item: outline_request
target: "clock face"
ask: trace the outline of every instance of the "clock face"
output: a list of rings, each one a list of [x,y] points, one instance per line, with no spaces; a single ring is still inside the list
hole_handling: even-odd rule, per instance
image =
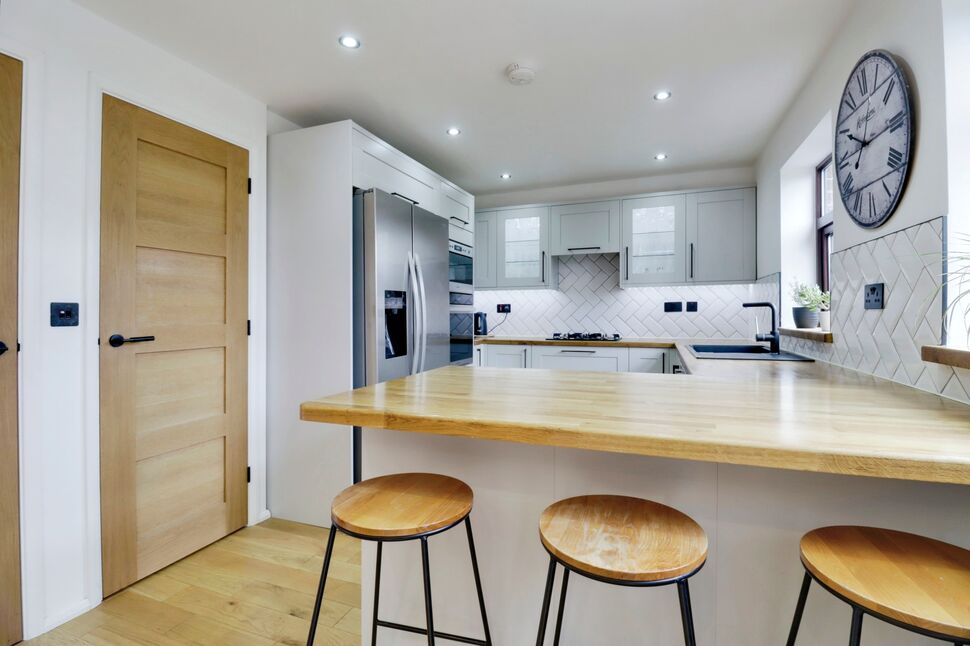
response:
[[[834,159],[841,199],[850,216],[861,226],[869,228],[880,226],[892,215],[903,193],[913,150],[913,118],[909,87],[904,72],[888,52],[875,50],[863,56],[851,74],[845,87],[839,109],[834,148]]]

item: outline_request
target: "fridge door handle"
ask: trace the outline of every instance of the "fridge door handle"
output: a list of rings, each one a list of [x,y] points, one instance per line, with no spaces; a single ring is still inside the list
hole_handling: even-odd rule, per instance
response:
[[[418,363],[418,372],[424,371],[426,362],[427,348],[427,321],[428,317],[427,310],[427,302],[424,278],[419,256],[414,253],[414,261],[418,287],[420,298],[420,305],[421,329],[420,327],[421,338],[420,355]]]
[[[410,370],[408,374],[414,374],[419,371],[418,364],[418,360],[420,353],[421,333],[420,326],[421,322],[420,311],[420,298],[415,259],[412,252],[408,251],[408,267],[409,281],[412,294],[412,301],[410,308],[413,314],[414,321],[413,338],[413,345],[409,350],[411,354]]]

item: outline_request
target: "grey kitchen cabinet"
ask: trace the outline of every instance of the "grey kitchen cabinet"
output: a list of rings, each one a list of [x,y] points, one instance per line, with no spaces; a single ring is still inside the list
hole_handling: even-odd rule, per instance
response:
[[[478,345],[474,346],[473,359],[472,365],[476,367],[483,367],[485,364],[485,357],[486,347],[483,343]]]
[[[553,206],[550,213],[550,255],[557,256],[597,253],[614,253],[620,250],[620,202],[616,200],[588,203]]]
[[[474,282],[476,288],[493,288],[497,286],[496,229],[497,217],[495,212],[476,213],[474,231]]]
[[[687,199],[684,194],[672,194],[622,200],[621,212],[620,286],[685,283],[687,275],[687,234],[686,217]]]
[[[641,373],[664,373],[668,372],[668,350],[661,348],[630,348],[629,353],[629,371]]]
[[[549,252],[549,207],[527,207],[495,211],[496,285],[501,288],[546,287],[555,287],[558,283],[558,265]]]
[[[688,193],[686,201],[687,253],[687,281],[703,283],[756,280],[756,192],[754,188]]]
[[[529,368],[531,347],[526,345],[489,344],[485,353],[484,359],[486,367],[511,368]]]
[[[577,347],[549,346],[536,346],[533,351],[531,367],[538,368],[603,372],[627,372],[629,367],[629,348]]]

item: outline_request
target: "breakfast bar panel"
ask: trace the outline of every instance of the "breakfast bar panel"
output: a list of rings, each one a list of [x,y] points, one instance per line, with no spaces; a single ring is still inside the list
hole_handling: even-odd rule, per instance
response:
[[[970,485],[970,407],[862,373],[821,364],[781,365],[769,362],[693,361],[688,364],[689,375],[578,372],[529,369],[447,367],[303,403],[300,411],[302,420],[402,431],[649,456],[814,472]]]

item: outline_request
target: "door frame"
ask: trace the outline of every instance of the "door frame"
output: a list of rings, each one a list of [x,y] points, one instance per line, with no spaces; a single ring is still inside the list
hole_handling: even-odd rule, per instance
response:
[[[78,298],[81,304],[80,336],[83,341],[80,370],[82,387],[82,414],[79,421],[83,450],[78,468],[83,474],[84,532],[76,538],[83,543],[83,600],[62,611],[49,612],[50,591],[45,579],[44,521],[42,511],[48,486],[44,468],[43,433],[25,433],[44,404],[34,393],[44,393],[44,365],[41,357],[30,349],[39,346],[39,332],[47,327],[45,294],[41,288],[41,263],[30,264],[26,259],[42,257],[44,216],[43,197],[47,178],[44,171],[45,62],[43,52],[24,42],[0,36],[0,51],[24,62],[24,74],[21,176],[19,308],[21,352],[19,385],[21,520],[21,557],[24,639],[33,638],[95,607],[102,602],[100,490],[100,379],[98,346],[100,282],[101,95],[108,94],[249,150],[252,185],[249,213],[249,311],[253,331],[248,343],[248,457],[252,472],[249,486],[248,525],[270,518],[266,493],[266,301],[267,271],[266,129],[237,129],[185,99],[174,99],[163,93],[147,94],[131,87],[138,82],[109,79],[92,72],[88,74],[86,108],[84,123],[85,163],[83,218],[84,239],[80,241],[83,271]]]

